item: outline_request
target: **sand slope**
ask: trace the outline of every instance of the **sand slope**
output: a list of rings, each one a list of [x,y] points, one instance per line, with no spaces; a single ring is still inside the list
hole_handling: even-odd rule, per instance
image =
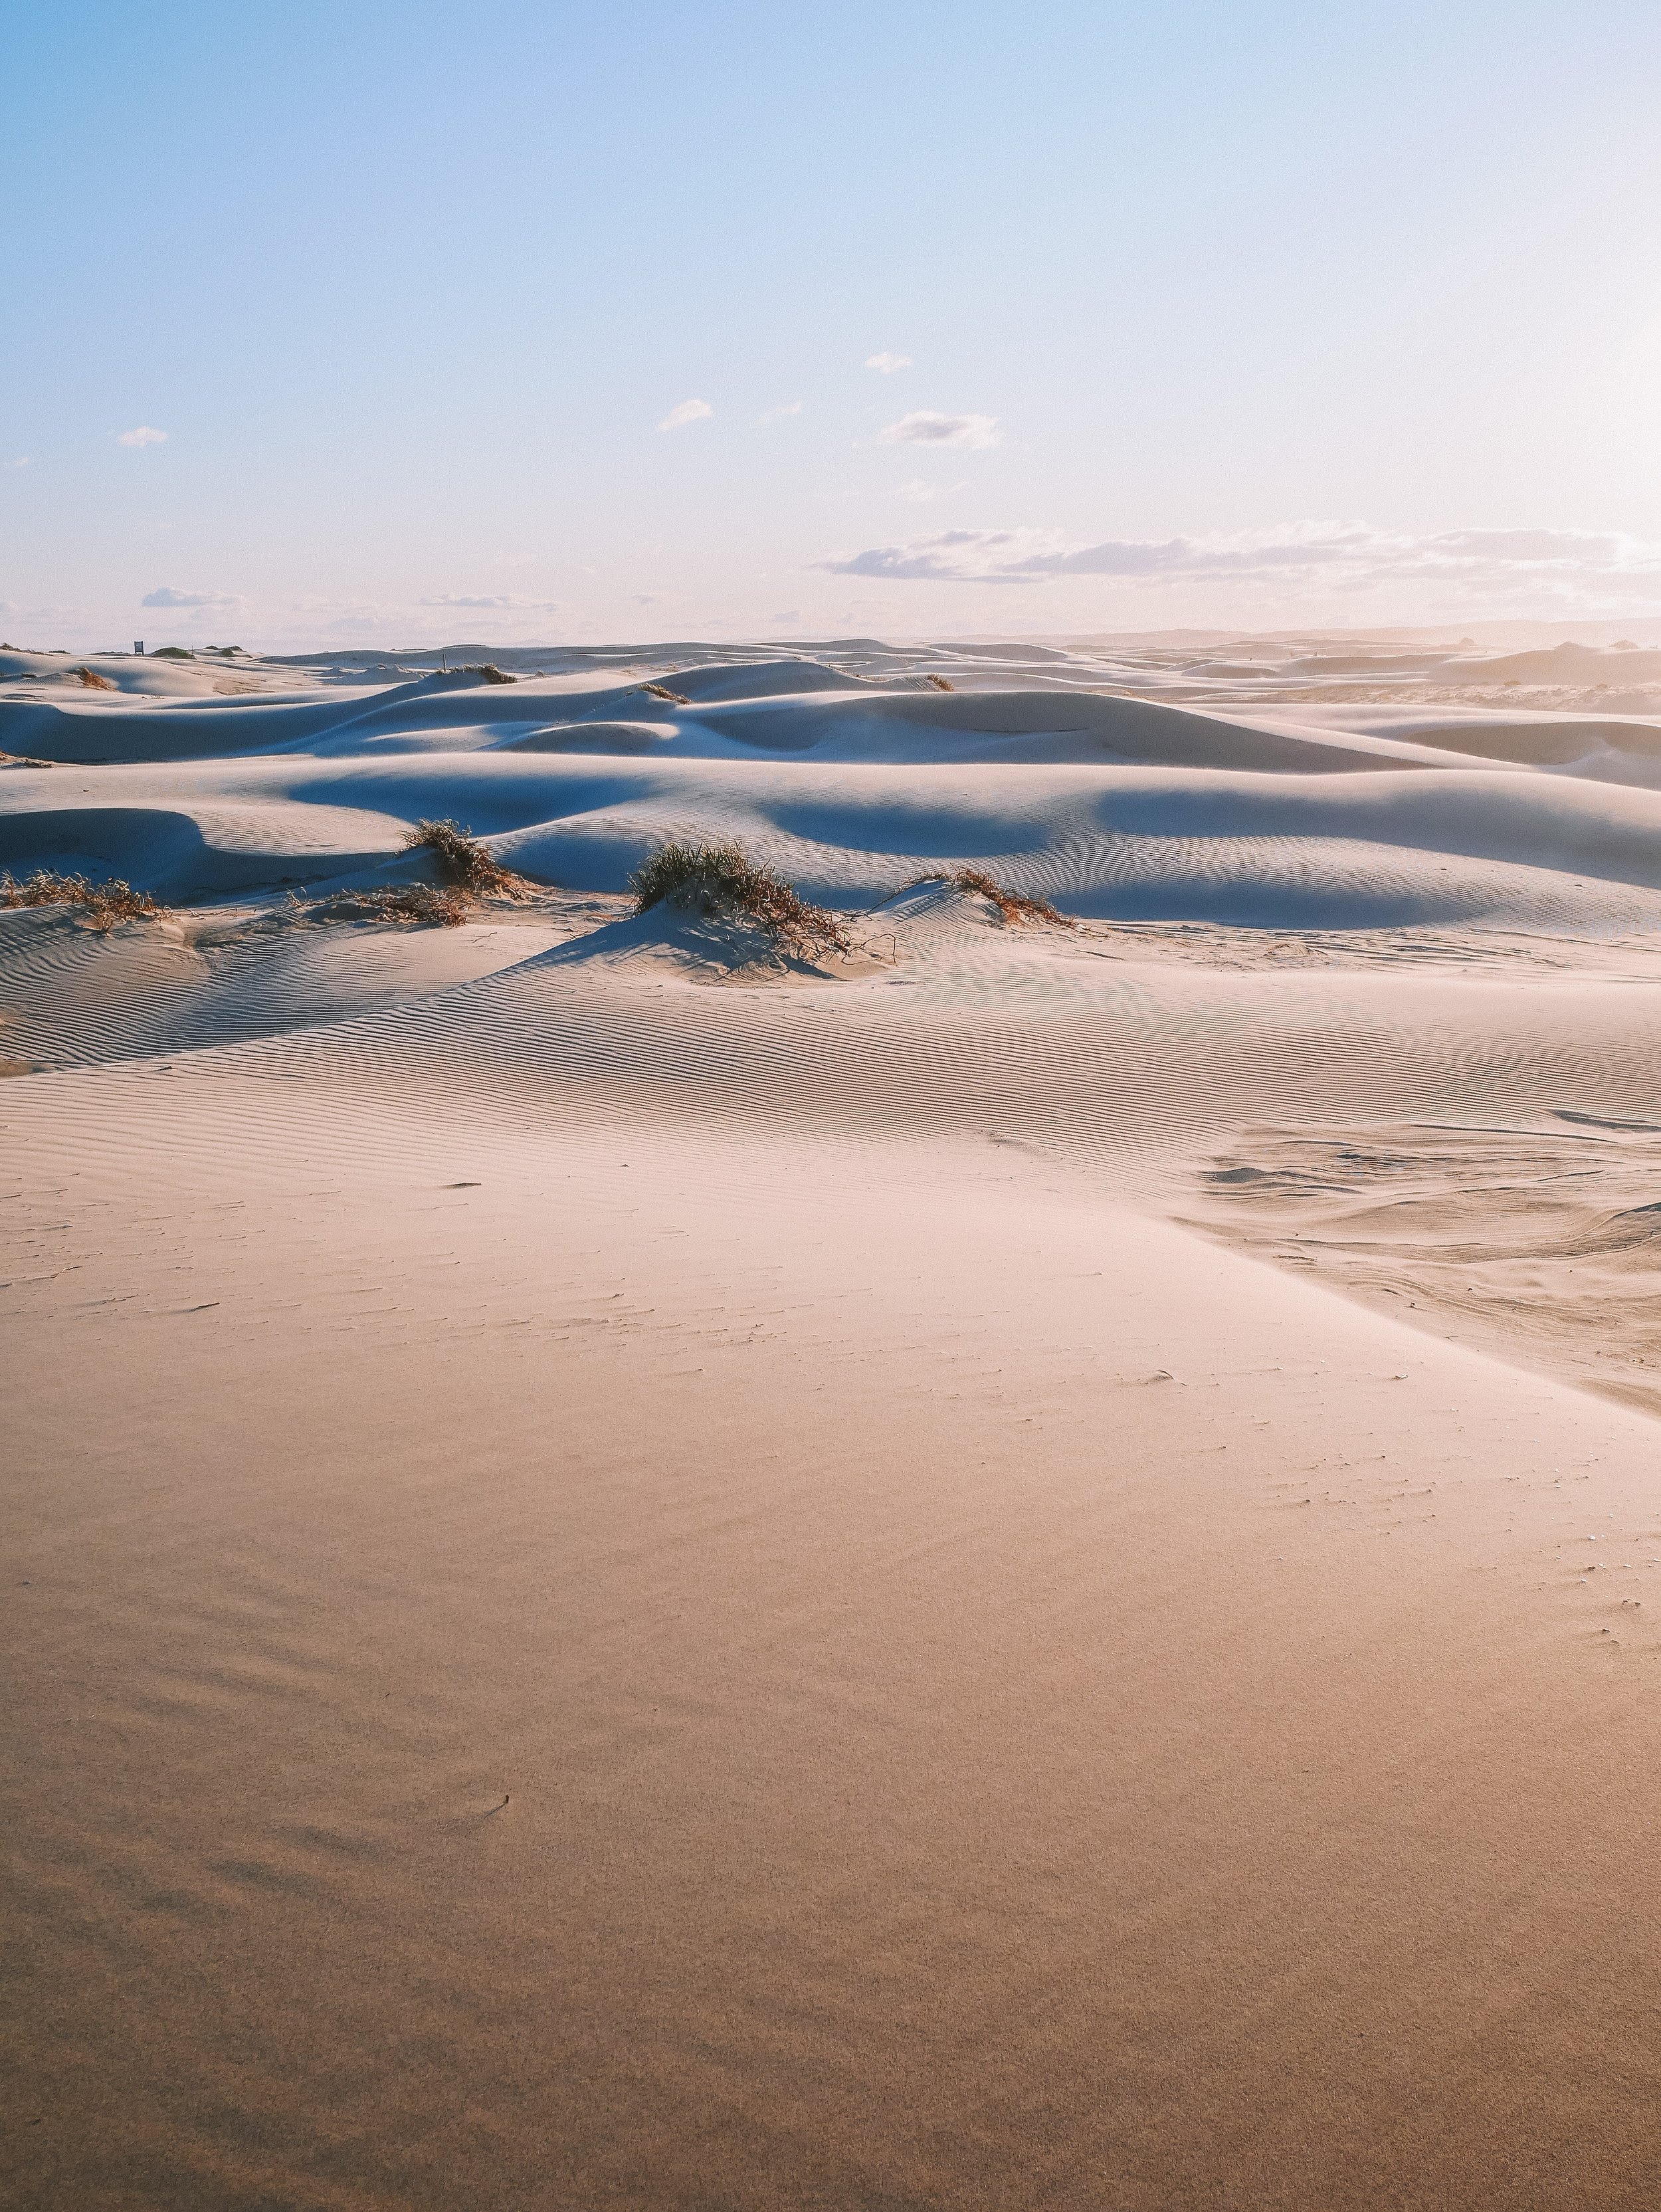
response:
[[[100,933],[53,908],[0,915],[0,1308],[11,1387],[0,1490],[6,1559],[9,2189],[28,2207],[773,2206],[1637,2211],[1657,2200],[1661,1642],[1652,1206],[1661,1167],[1661,1018],[1650,794],[1513,763],[1283,772],[1230,766],[568,754],[421,741],[402,750],[266,750],[0,775],[9,852],[48,833],[185,890],[203,870],[226,901]],[[868,894],[856,957],[815,970],[697,916],[628,917],[616,872],[678,807],[694,830],[738,826]],[[581,884],[444,932],[283,921],[275,873],[391,881],[403,822],[465,804],[499,851]],[[938,881],[884,897],[899,863],[992,854],[1034,882],[1102,887],[1085,927],[1021,930]],[[770,671],[769,714],[833,714],[846,689]],[[725,714],[750,680],[728,659],[709,679]],[[1209,918],[1214,896],[1276,921],[1242,929]]]

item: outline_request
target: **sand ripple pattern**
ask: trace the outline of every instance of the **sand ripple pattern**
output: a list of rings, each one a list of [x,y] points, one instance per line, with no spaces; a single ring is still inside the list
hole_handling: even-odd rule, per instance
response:
[[[1204,1204],[1197,1218],[1226,1240],[1302,1270],[1354,1296],[1513,1359],[1531,1360],[1620,1401],[1661,1413],[1661,1122],[1610,1121],[1568,1109],[1535,1128],[1404,1123],[1343,1127],[1274,1125],[1249,1131],[1201,1175]]]

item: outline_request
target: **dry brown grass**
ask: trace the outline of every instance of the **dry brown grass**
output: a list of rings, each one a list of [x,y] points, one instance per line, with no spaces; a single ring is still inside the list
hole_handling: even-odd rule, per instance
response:
[[[664,702],[688,707],[692,702],[688,697],[656,682],[647,682],[639,687],[644,693]]]
[[[155,900],[120,878],[95,884],[80,874],[60,874],[42,869],[21,880],[0,870],[0,908],[11,908],[65,905],[79,908],[96,927],[106,929],[128,920],[152,917],[167,911]]]
[[[806,902],[769,868],[749,859],[737,844],[689,845],[670,842],[649,856],[628,879],[640,914],[667,900],[691,905],[708,915],[747,922],[761,929],[780,948],[805,958],[852,952],[852,943],[841,922],[826,909]]]
[[[450,927],[464,924],[472,910],[471,902],[463,892],[450,887],[415,884],[341,892],[314,901],[291,893],[282,918],[326,923],[369,921]]]
[[[504,672],[494,664],[466,665],[452,672],[476,677],[489,684],[512,684],[518,680],[515,677]]]
[[[985,897],[995,906],[1003,922],[1041,922],[1068,929],[1077,927],[1076,918],[1066,915],[1044,898],[1023,894],[999,883],[983,872],[962,866],[957,869],[918,878],[918,882],[943,881],[956,889]]]
[[[944,692],[953,692],[957,688],[950,680],[941,675],[935,673],[928,673],[924,680],[933,688]]]
[[[442,884],[476,897],[513,897],[524,896],[530,887],[524,878],[501,866],[464,826],[451,819],[418,821],[404,836],[406,848],[431,850]]]
[[[113,682],[88,667],[82,665],[70,669],[68,673],[79,680],[84,688],[100,690],[114,691],[118,688]]]

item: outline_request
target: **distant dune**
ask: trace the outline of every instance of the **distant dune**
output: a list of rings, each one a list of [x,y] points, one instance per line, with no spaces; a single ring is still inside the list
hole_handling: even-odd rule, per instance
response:
[[[1092,918],[1206,920],[1265,927],[1485,923],[1570,929],[1649,927],[1661,886],[1661,680],[1647,714],[1520,708],[1491,656],[1378,653],[1379,702],[1350,697],[1367,655],[1312,656],[1293,647],[1258,663],[1191,667],[1168,653],[1102,664],[1050,647],[1035,678],[1030,647],[1002,667],[990,653],[882,653],[711,659],[595,685],[597,653],[564,655],[581,665],[496,684],[475,672],[392,669],[375,684],[356,665],[282,667],[221,655],[165,664],[166,692],[152,696],[152,662],[109,658],[111,690],[90,691],[55,664],[0,658],[0,749],[57,767],[13,770],[0,817],[0,866],[65,865],[120,874],[177,901],[356,877],[397,851],[401,826],[427,815],[463,817],[516,867],[545,882],[613,892],[653,845],[697,825],[741,836],[821,901],[868,905],[929,861],[974,859]],[[1565,647],[1582,682],[1591,667],[1661,675],[1658,656]]]

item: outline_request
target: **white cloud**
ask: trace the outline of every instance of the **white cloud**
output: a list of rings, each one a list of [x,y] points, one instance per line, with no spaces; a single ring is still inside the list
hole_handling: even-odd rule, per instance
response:
[[[16,457],[4,465],[10,470],[21,470],[27,468],[30,465],[30,457],[26,455]]]
[[[144,595],[140,603],[142,607],[179,610],[184,609],[204,609],[222,610],[236,606],[240,603],[234,595],[209,592],[184,592],[170,586],[161,586]]]
[[[504,594],[487,595],[467,595],[453,593],[444,593],[420,599],[417,604],[423,607],[482,611],[552,611],[560,603]]]
[[[880,434],[881,442],[965,448],[987,448],[1001,442],[996,418],[977,414],[951,416],[927,410],[914,410],[884,428]]]
[[[118,434],[118,442],[126,447],[143,447],[167,442],[168,436],[167,432],[146,425],[142,425]]]
[[[764,424],[785,418],[799,416],[803,410],[803,402],[799,401],[779,404],[764,413],[758,420]]]
[[[864,366],[888,376],[913,365],[912,357],[884,350],[866,358]]]
[[[670,431],[683,428],[697,421],[711,417],[714,411],[712,405],[702,398],[690,398],[674,407],[657,426],[658,431]]]
[[[1302,521],[1255,531],[1155,541],[1109,539],[1082,546],[1032,528],[959,530],[827,560],[816,565],[833,573],[884,580],[1027,586],[1069,578],[1110,579],[1155,586],[1227,580],[1254,587],[1355,596],[1393,586],[1416,586],[1420,598],[1513,605],[1549,599],[1557,605],[1583,606],[1615,601],[1661,605],[1661,547],[1613,533],[1543,529],[1470,529],[1420,536],[1383,531],[1365,524]]]

